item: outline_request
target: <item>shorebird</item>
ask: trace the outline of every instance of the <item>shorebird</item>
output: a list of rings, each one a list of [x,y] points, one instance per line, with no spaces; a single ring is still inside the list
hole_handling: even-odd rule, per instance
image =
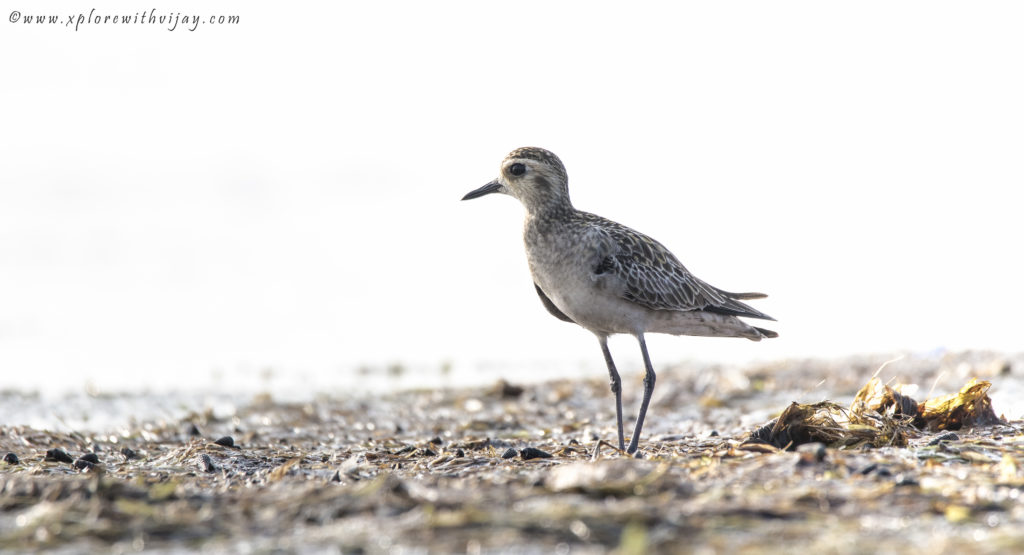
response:
[[[760,293],[733,293],[711,286],[692,275],[668,249],[653,239],[630,228],[597,215],[577,210],[570,202],[567,173],[561,160],[552,152],[536,147],[524,147],[513,151],[502,161],[498,178],[463,196],[464,201],[499,192],[517,198],[525,208],[524,242],[530,271],[541,302],[554,317],[583,327],[596,335],[606,362],[615,399],[619,449],[635,454],[656,380],[644,337],[646,333],[744,338],[755,341],[778,336],[774,331],[751,326],[738,318],[775,319],[739,301],[766,297]],[[624,444],[621,390],[621,381],[606,340],[612,334],[630,334],[638,339],[645,367],[643,398],[628,448]]]

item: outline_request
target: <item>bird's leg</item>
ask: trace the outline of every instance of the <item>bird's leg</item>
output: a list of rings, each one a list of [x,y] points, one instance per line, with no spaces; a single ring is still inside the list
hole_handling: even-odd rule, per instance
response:
[[[653,369],[647,349],[643,334],[638,334],[637,337],[640,345],[645,366],[644,389],[643,397],[640,409],[627,453],[632,454],[637,451],[641,432],[648,407],[654,388],[656,379],[656,375]]]
[[[621,380],[616,368],[607,344],[607,337],[599,335],[599,339],[604,357],[609,371],[611,390],[615,396],[618,437],[618,447],[621,451],[625,449],[622,412]]]

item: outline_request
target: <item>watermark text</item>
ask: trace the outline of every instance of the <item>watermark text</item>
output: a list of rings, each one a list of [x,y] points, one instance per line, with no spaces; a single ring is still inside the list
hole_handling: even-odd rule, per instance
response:
[[[77,31],[86,28],[102,26],[148,26],[161,27],[169,31],[184,30],[194,32],[202,25],[236,25],[240,23],[240,15],[209,15],[187,14],[179,12],[163,12],[153,9],[132,13],[111,14],[93,8],[87,12],[80,12],[61,14],[28,14],[14,9],[9,15],[9,23],[39,26],[60,26]]]

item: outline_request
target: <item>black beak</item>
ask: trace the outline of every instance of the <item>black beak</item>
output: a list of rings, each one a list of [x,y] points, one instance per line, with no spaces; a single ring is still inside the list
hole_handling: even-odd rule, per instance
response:
[[[466,194],[461,200],[468,200],[473,199],[497,192],[501,189],[502,186],[497,179],[496,179],[483,186]]]

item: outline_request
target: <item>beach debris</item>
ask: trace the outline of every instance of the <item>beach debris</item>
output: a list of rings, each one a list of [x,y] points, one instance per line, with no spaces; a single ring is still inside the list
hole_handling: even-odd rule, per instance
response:
[[[909,437],[915,436],[921,431],[956,430],[963,427],[987,426],[1004,422],[995,414],[987,393],[991,383],[972,378],[959,392],[930,399],[921,403],[902,393],[900,386],[892,387],[873,376],[858,392],[848,409],[829,401],[810,404],[792,403],[775,419],[751,433],[746,442],[761,442],[783,449],[791,450],[808,443],[818,442],[831,447],[882,446],[906,447]],[[942,441],[955,441],[959,436],[945,434],[932,440],[934,446]]]
[[[667,463],[622,457],[606,459],[592,462],[580,462],[564,464],[553,468],[545,479],[544,486],[552,492],[576,492],[597,495],[610,495],[623,496],[643,493],[661,480],[672,466]]]
[[[503,399],[512,399],[517,398],[524,392],[525,388],[521,386],[511,384],[502,378],[487,391],[488,396],[497,397]]]
[[[536,448],[530,447],[526,447],[520,451],[520,455],[523,460],[530,460],[540,458],[551,458],[554,456],[549,453]]]
[[[798,464],[805,465],[815,463],[820,463],[825,460],[827,453],[827,449],[825,444],[820,442],[812,442],[797,446],[797,452],[801,455],[798,460]]]
[[[952,432],[946,432],[941,434],[940,434],[929,441],[928,445],[932,446],[940,444],[941,442],[958,441],[960,438],[956,433]]]
[[[71,464],[75,459],[70,456],[67,452],[59,448],[52,448],[46,452],[44,460],[48,462],[59,462]]]
[[[993,410],[991,400],[987,393],[991,386],[990,382],[972,378],[959,392],[927,400],[919,408],[919,416],[925,423],[924,428],[930,431],[943,430],[958,430],[964,427],[980,427],[1003,423]]]
[[[211,457],[205,453],[201,453],[198,458],[198,462],[200,466],[204,472],[211,473],[216,472],[217,468],[213,462]]]
[[[234,439],[230,436],[224,436],[212,442],[218,445],[226,447],[235,447]]]
[[[503,459],[510,459],[515,457],[518,455],[518,451],[513,448],[507,448],[500,457]]]

